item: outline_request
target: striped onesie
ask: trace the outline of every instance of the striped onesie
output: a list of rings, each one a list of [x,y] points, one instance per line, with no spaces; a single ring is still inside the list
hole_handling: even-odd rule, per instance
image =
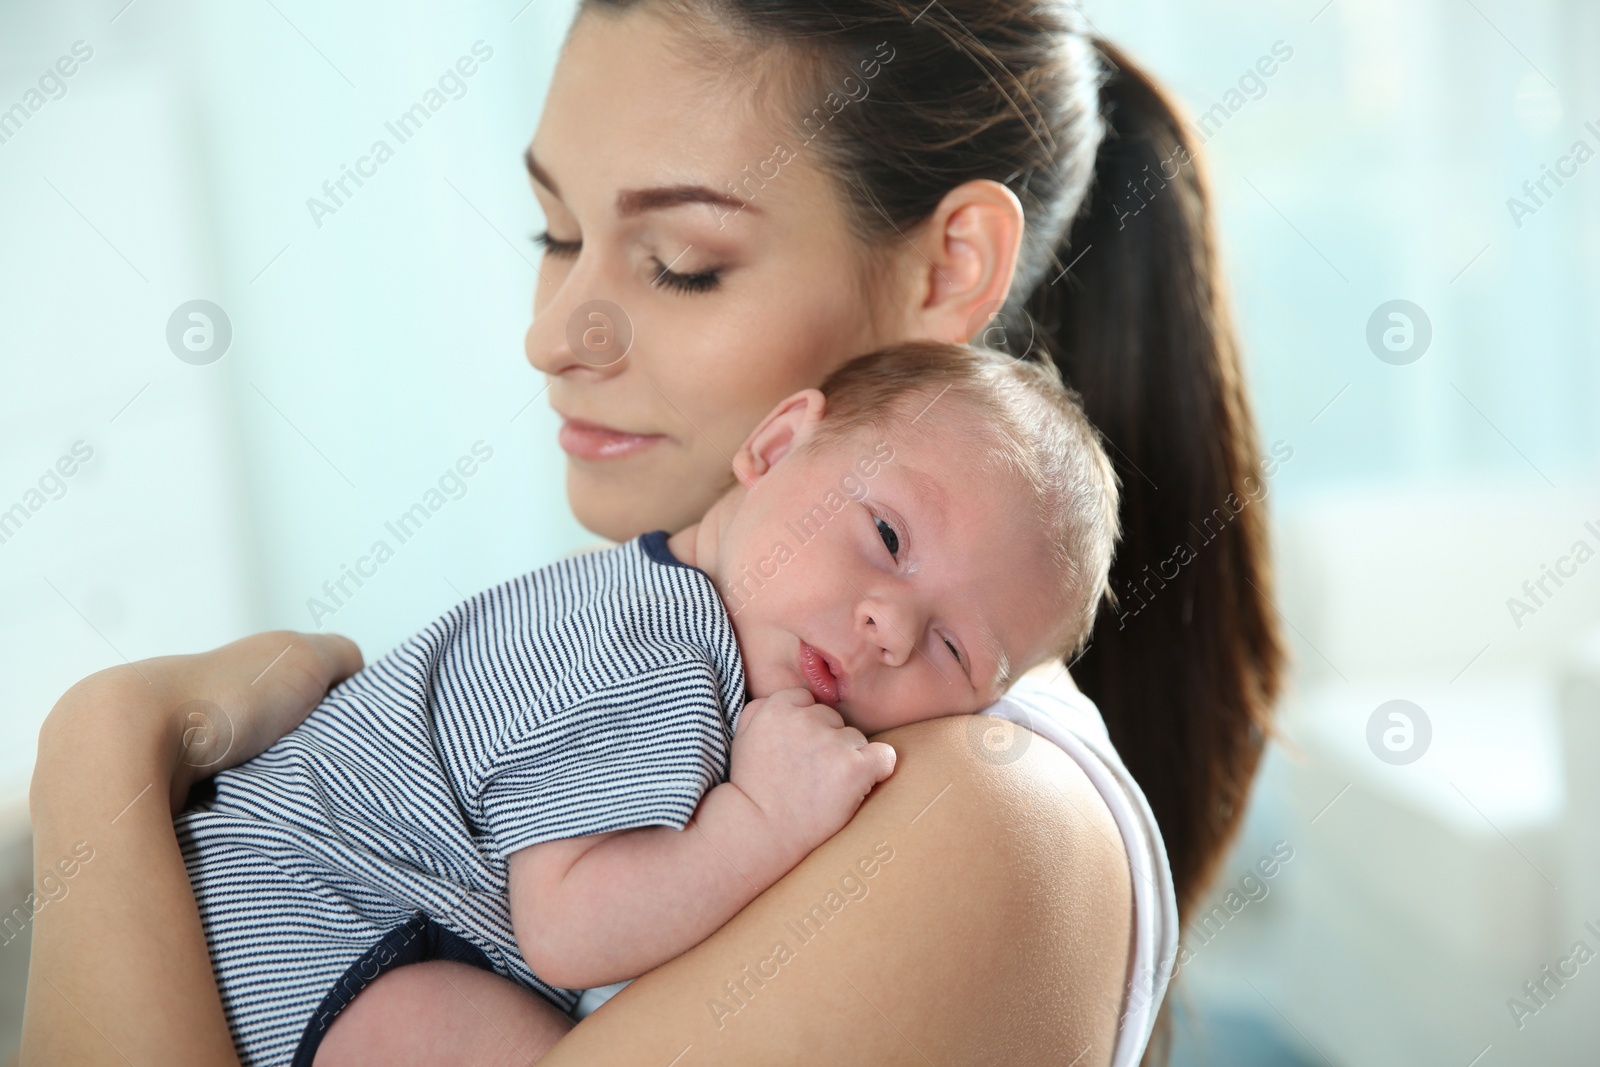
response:
[[[496,971],[571,1011],[579,994],[544,983],[524,962],[513,935],[508,896],[508,854],[540,842],[653,825],[684,828],[706,792],[727,777],[733,732],[746,697],[743,665],[728,614],[707,573],[674,560],[659,531],[625,544],[556,563],[476,595],[332,690],[306,721],[254,760],[214,777],[214,792],[178,817],[176,824],[234,1042],[246,1067],[286,1064],[308,1067],[329,1023],[362,989],[387,968],[431,957],[455,959]]]

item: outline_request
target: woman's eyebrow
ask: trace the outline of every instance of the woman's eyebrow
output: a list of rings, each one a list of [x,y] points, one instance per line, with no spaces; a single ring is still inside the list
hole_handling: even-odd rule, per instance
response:
[[[730,193],[720,192],[704,185],[690,184],[675,185],[620,191],[617,198],[616,210],[619,217],[629,217],[649,211],[701,203],[728,208],[736,213],[748,210],[758,214],[761,210],[753,204]],[[534,156],[530,145],[524,154],[525,166],[531,177],[559,198],[561,194],[552,177]]]
[[[728,208],[736,214],[747,209],[759,213],[759,208],[736,196],[718,191],[702,185],[674,185],[621,191],[617,197],[616,210],[619,217],[628,217],[650,211],[700,203]]]

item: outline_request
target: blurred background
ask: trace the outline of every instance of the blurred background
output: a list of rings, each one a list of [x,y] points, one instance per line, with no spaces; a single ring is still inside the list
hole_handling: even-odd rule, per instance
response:
[[[1208,910],[1184,931],[1177,1064],[1490,1065],[1595,1063],[1600,1036],[1600,851],[1594,846],[1600,796],[1600,349],[1600,5],[1579,0],[1094,1],[1087,14],[1186,101],[1208,156],[1263,440],[1283,458],[1268,492],[1295,673],[1244,831]],[[0,828],[0,911],[21,904],[29,888],[26,795],[39,722],[75,679],[122,660],[208,648],[262,628],[337,629],[373,658],[465,595],[592,543],[567,512],[555,424],[523,355],[541,218],[520,166],[573,4],[565,0],[500,0],[447,4],[15,0],[0,7]],[[332,616],[314,617],[307,603],[480,441],[494,458]],[[307,207],[462,55],[478,60],[464,87],[331,215]],[[28,938],[10,931],[0,949],[0,1062],[16,1044]]]

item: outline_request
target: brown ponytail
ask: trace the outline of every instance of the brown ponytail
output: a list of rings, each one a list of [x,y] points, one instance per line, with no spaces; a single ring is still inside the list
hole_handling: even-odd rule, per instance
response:
[[[1206,183],[1190,137],[1161,90],[1112,45],[1096,42],[1111,71],[1100,92],[1109,130],[1099,149],[1089,200],[1057,254],[1066,276],[1039,286],[1025,305],[1064,377],[1082,396],[1088,415],[1106,438],[1122,484],[1122,538],[1110,577],[1117,607],[1101,616],[1090,648],[1072,667],[1075,680],[1099,705],[1114,744],[1147,796],[1165,839],[1182,915],[1195,904],[1239,823],[1262,748],[1284,657],[1272,605],[1265,511],[1247,502],[1260,497],[1259,448],[1217,264]]]
[[[1089,650],[1073,665],[1073,675],[1100,707],[1114,743],[1144,790],[1161,826],[1183,915],[1195,904],[1239,824],[1279,684],[1283,653],[1272,608],[1264,509],[1245,505],[1259,488],[1259,450],[1217,267],[1206,190],[1189,136],[1160,90],[1111,45],[1092,39],[1083,17],[1065,0],[907,0],[646,0],[689,26],[686,46],[721,28],[719,44],[703,49],[709,68],[774,69],[744,62],[772,45],[795,59],[791,150],[811,154],[832,174],[868,243],[887,248],[929,216],[951,189],[974,178],[999,181],[1018,194],[1027,222],[1000,345],[1022,358],[1054,360],[1107,440],[1122,483],[1122,541],[1111,575],[1118,608],[1101,612]],[[636,0],[585,0],[587,7],[630,7]]]

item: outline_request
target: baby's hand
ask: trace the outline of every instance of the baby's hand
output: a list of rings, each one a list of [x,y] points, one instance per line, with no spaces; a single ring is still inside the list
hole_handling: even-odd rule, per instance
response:
[[[730,780],[759,807],[773,828],[795,852],[796,862],[839,830],[849,820],[873,786],[891,775],[897,754],[888,744],[867,741],[861,731],[847,725],[834,709],[816,703],[809,690],[794,687],[749,702],[742,711],[732,749]]]

